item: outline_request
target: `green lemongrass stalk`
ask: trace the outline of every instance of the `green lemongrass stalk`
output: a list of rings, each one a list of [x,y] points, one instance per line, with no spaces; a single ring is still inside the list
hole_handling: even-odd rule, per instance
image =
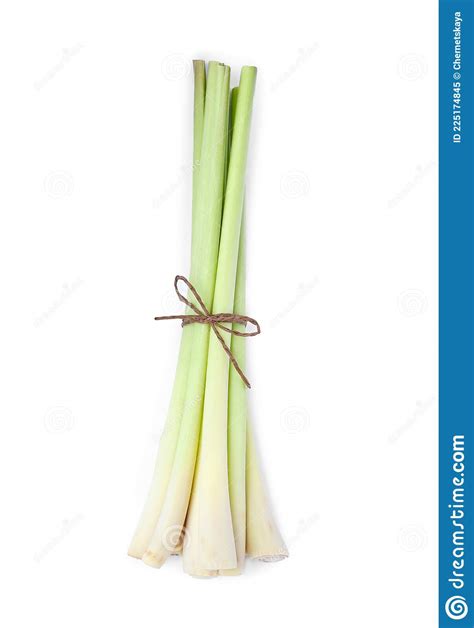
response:
[[[199,570],[233,569],[238,566],[233,531],[229,494],[227,464],[227,425],[228,403],[229,361],[217,338],[212,334],[209,343],[209,349],[202,425],[198,460],[187,520],[187,531],[191,541],[183,547],[184,569],[192,574]],[[256,76],[256,68],[245,66],[241,73],[225,195],[218,264],[212,312],[228,312],[233,309],[243,202],[251,114]]]
[[[238,567],[232,570],[220,570],[219,575],[237,575],[242,572],[246,550],[252,557],[264,560],[279,560],[289,555],[273,517],[260,469],[252,430],[248,425],[249,420],[246,388],[235,369],[231,368],[229,376],[228,458],[229,489]],[[245,227],[245,213],[243,209],[234,300],[234,313],[246,314]],[[231,349],[240,366],[245,370],[246,358],[246,338],[232,335]],[[232,90],[232,112],[234,118],[238,95],[238,87]],[[244,331],[241,325],[233,325],[237,329]],[[249,537],[247,543],[247,525],[249,529]]]
[[[247,388],[235,369],[231,367],[229,373],[228,430],[228,470],[229,492],[232,520],[237,561],[236,569],[221,570],[218,575],[238,575],[242,573],[245,561],[246,545],[246,429],[247,415]],[[243,210],[241,227],[233,312],[239,314],[246,314],[246,294],[245,233],[245,205]],[[239,336],[232,336],[231,343],[231,350],[241,368],[245,371],[246,359],[246,339]],[[238,88],[233,88],[231,96],[231,136],[234,123],[238,96]],[[233,324],[233,328],[239,331],[245,331],[245,326],[238,324]]]
[[[236,99],[238,88],[234,88],[231,93],[231,103],[230,108],[229,123],[229,128],[228,141],[226,144],[224,179],[224,190],[227,182],[229,156],[231,143],[232,129],[235,117]],[[198,577],[214,577],[220,574],[218,570],[202,569],[194,567],[192,569],[192,575]],[[185,526],[188,526],[188,522],[186,519]],[[182,544],[180,549],[182,554]]]
[[[248,417],[247,420],[247,435],[246,496],[246,552],[249,557],[271,562],[281,560],[288,557],[288,551],[277,526],[270,505],[268,496],[261,472],[252,428]]]
[[[237,569],[220,571],[219,575],[238,575],[242,570],[246,552],[253,558],[270,561],[280,560],[288,556],[288,551],[274,519],[259,464],[253,433],[249,423],[247,396],[247,390],[237,372],[231,368],[229,386],[229,424],[228,445],[229,487],[233,525],[238,564]],[[234,302],[234,312],[245,314],[245,233],[243,216]],[[240,366],[245,369],[246,355],[246,345],[245,338],[232,336],[231,349]]]
[[[229,156],[231,141],[231,137],[233,121],[235,117],[235,107],[236,103],[234,95],[238,88],[233,88],[231,95],[231,103],[230,109],[233,115],[232,118],[229,114],[229,140],[226,144],[225,166],[224,177],[224,190],[227,182]],[[194,577],[214,577],[219,575],[219,570],[204,569],[200,569],[195,566],[188,568]],[[186,519],[185,524],[186,529],[188,529],[188,519]],[[182,552],[182,544],[181,546],[181,554]]]
[[[220,570],[219,575],[238,575],[243,572],[246,550],[246,428],[248,411],[247,406],[247,388],[235,369],[231,366],[229,374],[228,429],[228,472],[229,492],[232,520],[237,562],[237,568],[228,570]],[[234,313],[245,314],[245,221],[243,216],[241,229],[234,302]],[[231,350],[241,368],[245,370],[246,358],[245,337],[232,336],[231,345]],[[233,324],[234,329],[245,332],[245,326],[238,324]]]
[[[193,128],[193,189],[192,193],[193,203],[192,226],[192,251],[196,251],[198,246],[195,240],[197,231],[196,223],[200,220],[201,216],[197,210],[197,206],[196,200],[198,192],[198,178],[202,147],[205,109],[206,83],[206,73],[205,62],[201,60],[193,60],[193,67],[195,80],[193,117],[194,121]]]
[[[230,69],[220,64],[210,62],[209,67],[204,116],[204,124],[196,203],[196,210],[203,219],[195,223],[196,246],[198,250],[195,259],[200,259],[200,265],[192,263],[191,281],[209,308],[213,301],[222,211],[223,186],[228,107]],[[183,550],[194,542],[183,528],[191,492],[201,424],[210,330],[208,325],[194,325],[183,415],[171,473],[158,521],[143,559],[145,563],[159,568],[169,555],[178,549],[184,533]]]
[[[188,325],[183,329],[174,383],[166,422],[160,441],[158,453],[151,484],[145,505],[128,551],[129,555],[141,559],[149,544],[158,520],[170,476],[184,408],[186,389],[194,328]],[[193,218],[191,253],[193,274],[199,271],[202,262],[200,258],[207,253],[199,243],[197,235],[203,231],[197,227],[203,218],[197,203],[199,168],[200,163],[204,121],[204,110],[206,86],[206,70],[204,61],[197,60],[193,62],[194,72],[194,129],[193,152],[193,191],[192,196]],[[208,225],[202,225],[206,229]]]

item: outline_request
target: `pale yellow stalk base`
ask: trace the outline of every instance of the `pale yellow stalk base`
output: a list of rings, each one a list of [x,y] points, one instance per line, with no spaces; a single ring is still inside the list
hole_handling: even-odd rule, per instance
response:
[[[249,421],[247,427],[247,478],[246,482],[247,520],[246,552],[249,557],[271,562],[278,561],[288,557],[288,551],[275,522],[271,509],[261,473],[253,433]]]
[[[139,521],[128,551],[129,555],[136,558],[142,558],[147,548],[156,527],[166,493],[169,480],[172,469],[184,408],[189,367],[192,345],[193,327],[183,329],[175,379],[166,424],[160,440],[158,454],[148,495]],[[201,214],[197,209],[199,162],[200,164],[204,119],[204,111],[206,80],[206,71],[204,61],[194,61],[195,86],[194,99],[194,139],[193,162],[193,236],[191,254],[195,268],[201,270],[203,257],[208,257],[207,247],[203,246],[197,235],[198,230],[196,224],[200,222]],[[186,313],[191,313],[190,307]]]
[[[189,361],[191,350],[191,335],[194,330],[184,328],[175,381],[167,419],[164,430],[160,439],[158,454],[148,495],[140,519],[128,550],[128,555],[139,559],[143,557],[154,532],[165,496],[174,458],[181,422],[185,399],[186,384],[188,369],[183,367]]]
[[[237,568],[225,570],[219,570],[218,575],[221,576],[237,576],[242,575],[242,569],[238,567]]]
[[[202,570],[231,569],[237,566],[228,488],[227,463],[227,394],[228,358],[213,334],[210,339],[208,365],[201,437],[193,487],[186,524],[191,541],[183,550],[184,571],[193,572],[197,569]],[[216,396],[208,394],[209,385],[221,392],[220,405],[217,404]]]
[[[148,566],[156,568],[160,568],[164,563],[170,554],[171,553],[163,553],[160,555],[155,554],[148,549],[143,556],[142,561]]]

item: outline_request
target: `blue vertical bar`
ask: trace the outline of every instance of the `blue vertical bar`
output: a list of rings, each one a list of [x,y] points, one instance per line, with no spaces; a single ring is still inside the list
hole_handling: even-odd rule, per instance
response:
[[[473,186],[474,171],[473,130],[474,112],[473,89],[473,55],[474,21],[473,0],[440,0],[439,9],[439,270],[440,291],[439,379],[440,399],[439,436],[439,624],[440,628],[474,626],[474,540],[473,517],[474,505],[473,482],[474,471],[473,434],[474,410],[473,333],[474,319],[473,296],[474,277]]]

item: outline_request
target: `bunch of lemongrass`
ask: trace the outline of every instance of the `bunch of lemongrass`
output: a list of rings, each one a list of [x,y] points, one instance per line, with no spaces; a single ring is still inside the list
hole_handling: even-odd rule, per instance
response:
[[[184,325],[171,401],[148,497],[129,549],[129,555],[140,558],[148,565],[160,567],[170,554],[182,553],[185,572],[197,576],[232,575],[241,573],[246,555],[264,560],[278,560],[287,556],[288,552],[273,519],[258,462],[247,410],[247,388],[208,324]],[[207,74],[204,61],[195,61],[193,181],[191,263],[190,280],[211,312],[232,312],[245,315],[245,234],[243,217],[245,176],[256,73],[255,67],[243,67],[238,88],[229,91],[230,67],[210,61]],[[245,337],[225,334],[231,350],[241,367],[245,368]],[[195,304],[194,296],[188,293],[188,299]],[[234,323],[235,329],[242,329],[242,325]]]

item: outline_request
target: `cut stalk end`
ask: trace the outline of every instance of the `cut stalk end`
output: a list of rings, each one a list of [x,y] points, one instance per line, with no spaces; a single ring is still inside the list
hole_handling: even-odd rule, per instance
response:
[[[163,565],[167,558],[168,554],[165,555],[161,554],[156,554],[149,550],[147,550],[143,556],[142,561],[147,565],[155,568],[159,568]]]

